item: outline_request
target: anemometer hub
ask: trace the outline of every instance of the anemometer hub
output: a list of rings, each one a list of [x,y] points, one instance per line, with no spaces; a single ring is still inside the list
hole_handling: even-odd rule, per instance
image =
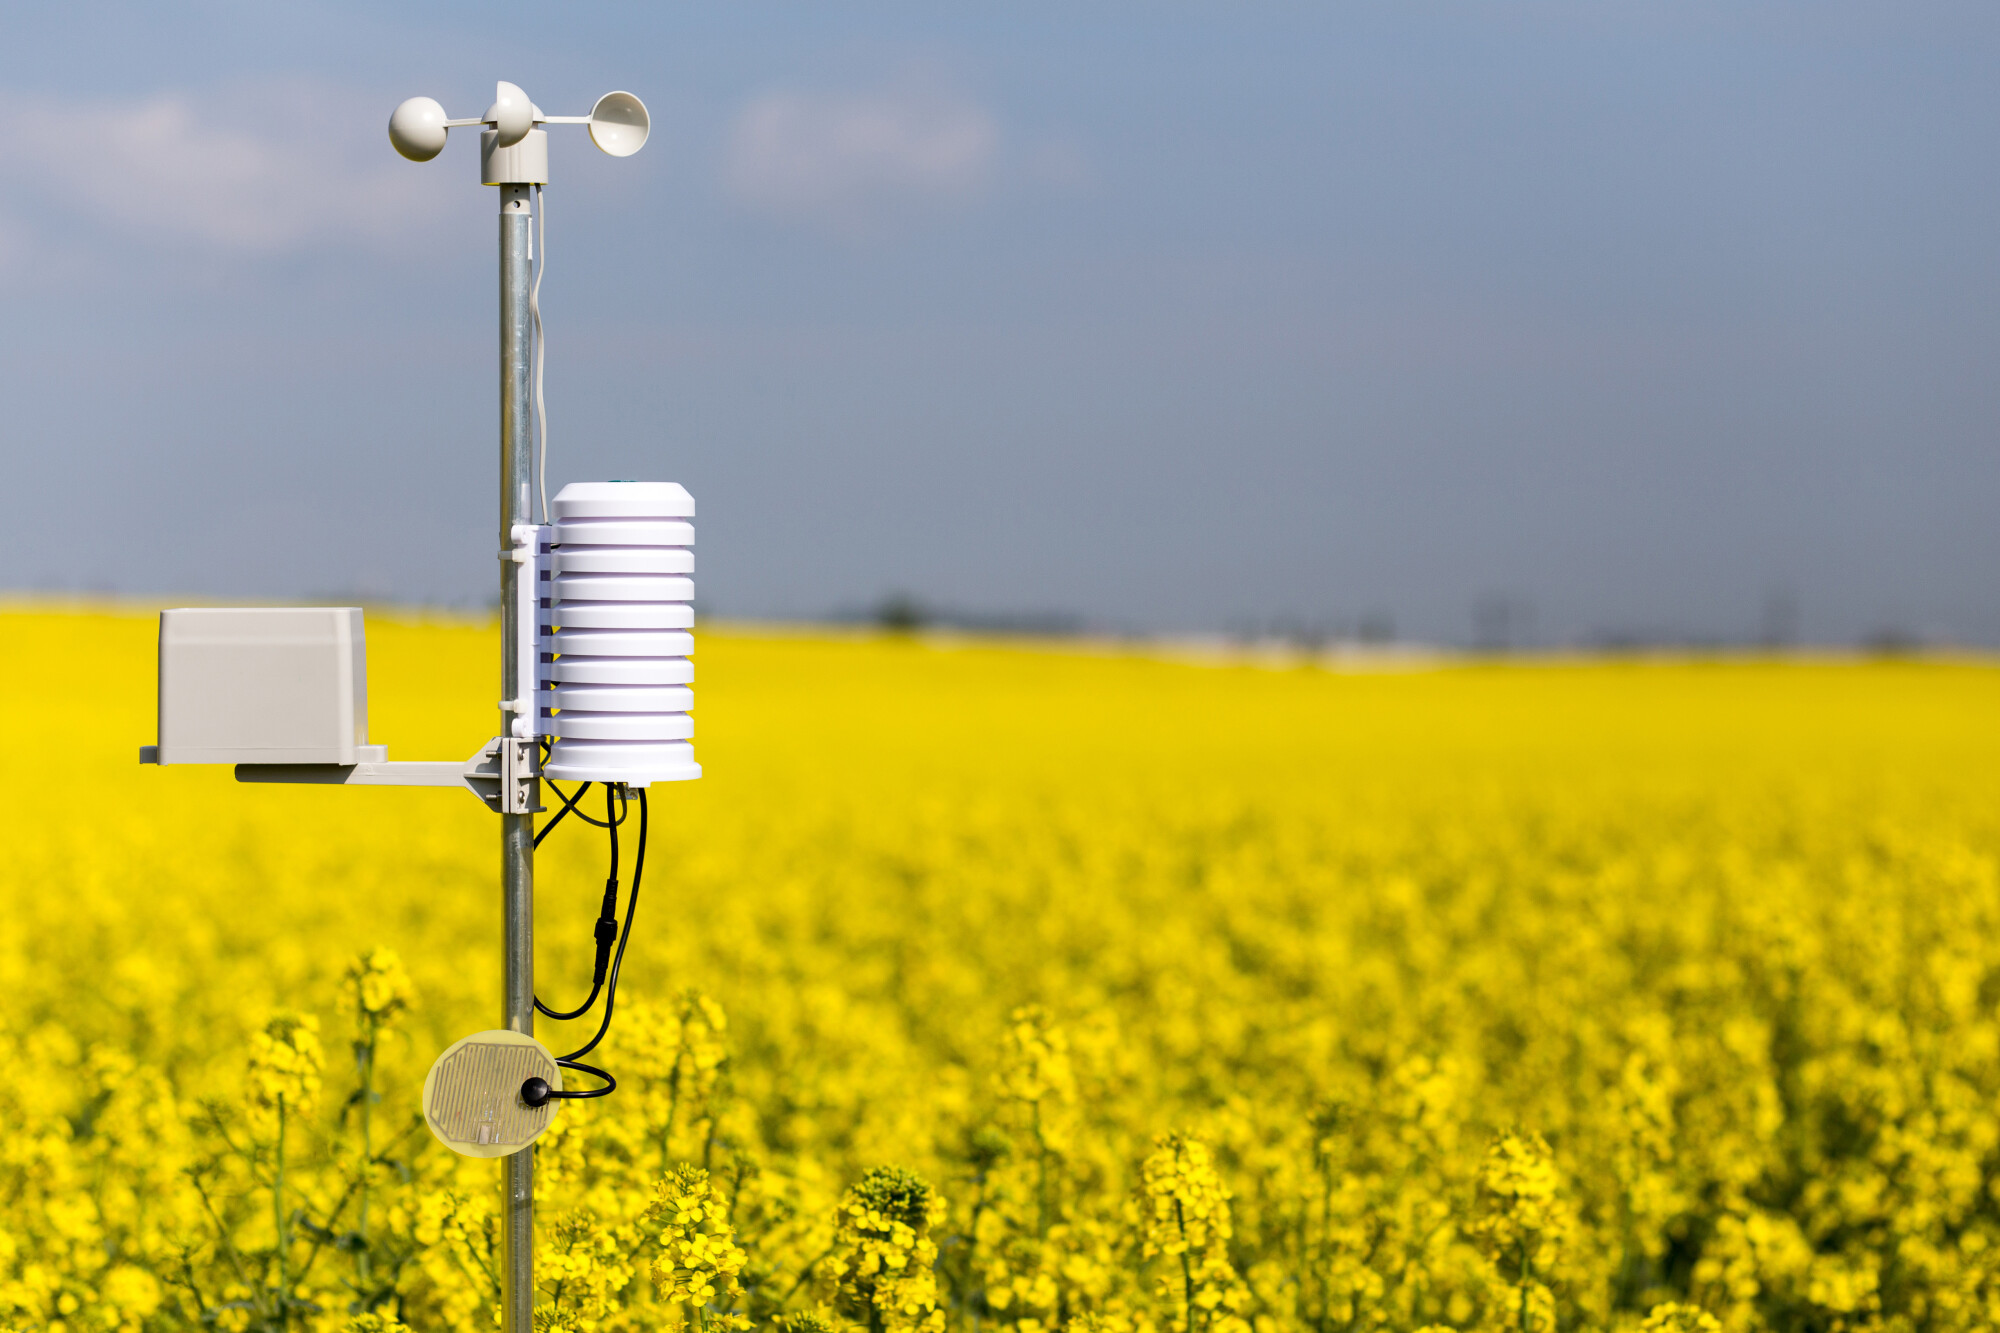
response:
[[[640,98],[618,90],[599,97],[588,116],[547,116],[517,84],[498,82],[493,102],[480,117],[451,119],[437,99],[413,96],[396,107],[388,123],[390,141],[398,153],[413,162],[433,160],[445,147],[451,127],[486,126],[481,135],[482,183],[494,185],[546,184],[548,178],[546,134],[537,127],[546,124],[583,124],[599,149],[616,158],[636,154],[650,135],[650,116]]]

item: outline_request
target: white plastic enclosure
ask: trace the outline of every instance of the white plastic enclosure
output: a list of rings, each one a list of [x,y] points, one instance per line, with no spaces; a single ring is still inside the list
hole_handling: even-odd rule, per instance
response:
[[[288,607],[284,608],[182,608],[163,610],[160,618],[157,764],[354,764],[367,757],[366,660],[361,607]]]

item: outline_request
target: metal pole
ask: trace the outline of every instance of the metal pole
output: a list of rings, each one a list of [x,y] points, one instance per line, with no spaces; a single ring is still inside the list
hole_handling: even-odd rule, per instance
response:
[[[500,324],[501,438],[499,551],[512,548],[512,526],[534,521],[526,506],[531,467],[530,428],[530,313],[531,210],[529,185],[504,185],[500,187]],[[534,1031],[533,932],[533,814],[501,814],[504,936],[504,1027],[529,1035]],[[533,1264],[533,1201],[534,1147],[505,1156],[502,1231],[502,1303],[504,1333],[532,1333],[534,1297]],[[533,683],[520,681],[518,658],[513,648],[519,616],[535,614],[536,587],[530,581],[523,601],[523,568],[531,581],[534,567],[501,561],[502,699],[518,700]],[[502,711],[500,735],[511,738],[512,716]]]

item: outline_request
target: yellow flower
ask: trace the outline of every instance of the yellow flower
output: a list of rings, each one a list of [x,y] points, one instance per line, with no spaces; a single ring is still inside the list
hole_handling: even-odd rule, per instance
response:
[[[840,1308],[877,1330],[934,1330],[943,1328],[943,1313],[938,1307],[934,1271],[938,1251],[929,1231],[944,1217],[944,1206],[925,1180],[901,1168],[877,1167],[846,1192],[838,1207],[828,1275]]]
[[[246,1087],[251,1106],[260,1110],[296,1116],[310,1116],[321,1090],[323,1053],[318,1036],[319,1020],[311,1014],[282,1012],[271,1017],[263,1027],[251,1035]]]
[[[345,980],[347,1002],[364,1026],[387,1026],[409,1005],[413,991],[409,977],[395,951],[377,946],[360,955],[348,968]]]
[[[1532,1260],[1543,1246],[1558,1244],[1569,1231],[1570,1217],[1559,1197],[1560,1178],[1547,1143],[1538,1135],[1510,1131],[1497,1137],[1489,1148],[1478,1174],[1481,1214],[1473,1229],[1504,1259],[1526,1253]]]
[[[664,1299],[705,1307],[739,1291],[738,1277],[748,1257],[734,1241],[725,1203],[715,1192],[705,1170],[684,1164],[656,1184],[654,1201],[647,1212],[647,1219],[658,1226],[660,1252],[651,1267],[653,1282]]]
[[[1178,1132],[1155,1139],[1155,1150],[1142,1161],[1136,1201],[1140,1209],[1142,1253],[1147,1259],[1162,1255],[1178,1261],[1175,1270],[1162,1272],[1157,1288],[1164,1299],[1180,1298],[1181,1308],[1177,1329],[1248,1329],[1240,1314],[1248,1297],[1228,1256],[1228,1241],[1233,1233],[1229,1195],[1213,1165],[1206,1143]]]
[[[374,1312],[351,1315],[343,1325],[343,1333],[400,1333],[408,1327],[392,1314]]]
[[[1065,1104],[1075,1099],[1075,1080],[1070,1061],[1068,1037],[1040,1006],[1032,1005],[1014,1009],[1003,1037],[1001,1063],[995,1082],[1002,1095],[1028,1103],[1040,1103],[1049,1098]]]
[[[1493,1258],[1501,1280],[1513,1287],[1520,1328],[1554,1326],[1554,1295],[1549,1281],[1575,1219],[1560,1192],[1561,1179],[1548,1144],[1537,1134],[1508,1131],[1495,1138],[1481,1163],[1479,1175],[1479,1216],[1471,1228]]]
[[[1697,1306],[1669,1302],[1656,1305],[1650,1310],[1641,1327],[1643,1333],[1721,1333],[1721,1324],[1714,1316]]]
[[[1142,1162],[1139,1198],[1143,1219],[1143,1251],[1146,1257],[1208,1251],[1232,1235],[1228,1193],[1214,1168],[1208,1146],[1199,1140],[1175,1132],[1155,1139],[1155,1150]]]
[[[163,1293],[159,1283],[150,1273],[129,1264],[120,1264],[107,1271],[101,1280],[100,1294],[106,1306],[117,1311],[122,1318],[137,1323],[143,1321],[161,1307]]]

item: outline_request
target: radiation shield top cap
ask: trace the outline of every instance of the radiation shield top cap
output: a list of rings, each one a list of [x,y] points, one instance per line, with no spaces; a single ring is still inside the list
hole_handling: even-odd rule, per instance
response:
[[[464,1037],[439,1056],[426,1078],[423,1095],[424,1118],[434,1136],[449,1149],[468,1157],[493,1158],[511,1155],[532,1144],[552,1123],[558,1103],[554,1098],[532,1107],[522,1099],[522,1085],[531,1078],[542,1078],[554,1091],[561,1091],[561,1071],[550,1052],[531,1036],[509,1030],[491,1030]]]
[[[571,483],[563,487],[552,502],[556,519],[615,518],[692,518],[695,514],[694,499],[679,483],[664,482],[614,481]]]

